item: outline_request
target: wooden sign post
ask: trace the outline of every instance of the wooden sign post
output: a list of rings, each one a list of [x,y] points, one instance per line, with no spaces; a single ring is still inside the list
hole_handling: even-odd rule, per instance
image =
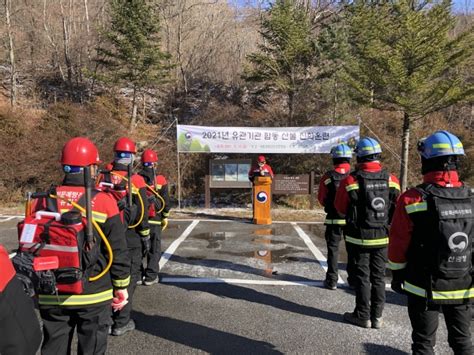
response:
[[[253,194],[253,224],[262,224],[266,225],[272,223],[271,214],[271,189],[272,179],[269,177],[255,177],[254,181]]]

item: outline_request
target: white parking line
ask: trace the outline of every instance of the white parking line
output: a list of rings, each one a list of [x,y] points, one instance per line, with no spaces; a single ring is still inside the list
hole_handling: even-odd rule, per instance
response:
[[[250,285],[273,286],[307,286],[323,287],[325,282],[321,281],[295,281],[273,280],[258,280],[240,279],[218,278],[208,278],[186,277],[163,277],[160,281],[160,283],[165,284],[193,284],[197,283],[210,284],[235,284]],[[342,282],[338,284],[338,288],[343,289],[349,289],[349,287],[346,283]],[[391,291],[390,283],[386,285],[386,290]]]
[[[236,284],[259,285],[298,286],[323,286],[323,281],[295,281],[273,280],[260,280],[240,279],[218,278],[205,278],[183,277],[163,277],[161,280],[162,283],[197,283],[220,284]]]
[[[210,218],[206,219],[180,218],[177,219],[173,218],[168,219],[173,222],[191,222],[197,220],[204,222],[238,222],[238,220],[232,219],[212,219]],[[322,221],[273,221],[272,224],[286,224],[291,223],[316,225],[325,223]],[[0,223],[9,221],[13,219],[22,219],[25,217],[22,215],[0,215]],[[247,218],[242,218],[243,221]]]
[[[324,221],[275,221],[272,223],[281,224],[290,224],[288,223],[295,224],[308,224],[312,225],[313,224],[315,225],[324,224]]]
[[[0,223],[5,222],[7,222],[13,219],[18,218],[23,218],[23,216],[0,216],[1,220],[0,218]]]
[[[295,221],[297,222],[291,221],[273,221],[272,224],[287,224],[291,223],[304,224],[312,224],[316,225],[320,224],[324,224],[324,222],[322,221]],[[198,219],[199,221],[204,222],[241,222],[241,221],[233,219]],[[187,222],[197,220],[195,219],[189,218],[186,218],[182,219],[169,219],[170,221],[177,222]],[[242,220],[248,220],[250,224],[250,220],[245,218],[242,218]]]
[[[203,219],[185,218],[181,219],[181,218],[178,219],[170,218],[169,221],[176,222],[186,222],[195,221],[197,220],[203,222],[236,222],[236,220],[228,219]]]
[[[300,226],[298,226],[296,222],[291,223],[296,231],[300,237],[305,243],[310,250],[311,251],[318,262],[323,268],[326,273],[327,271],[327,260],[326,258],[321,252],[314,244],[308,235],[302,230]],[[345,283],[340,276],[339,274],[338,276],[338,284],[343,284]]]
[[[199,222],[199,220],[194,220],[183,232],[180,236],[180,237],[175,240],[162,255],[161,259],[159,263],[159,269],[161,270],[168,261],[179,246],[189,235]]]

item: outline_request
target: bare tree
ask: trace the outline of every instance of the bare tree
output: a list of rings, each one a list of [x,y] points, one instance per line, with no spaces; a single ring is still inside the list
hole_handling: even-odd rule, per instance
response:
[[[10,67],[10,102],[12,107],[14,107],[16,103],[17,97],[17,88],[16,84],[17,78],[17,74],[15,64],[15,57],[13,37],[12,29],[10,12],[11,6],[10,0],[4,0],[5,12],[6,22],[7,26],[8,42],[9,55]]]
[[[73,73],[72,64],[70,56],[70,23],[66,17],[64,10],[63,1],[61,0],[59,1],[60,7],[62,24],[63,44],[64,59],[66,64],[67,74],[67,80],[70,87],[72,84],[72,79]],[[70,8],[72,5],[71,0],[69,0]]]
[[[255,49],[258,41],[257,22],[258,13],[256,9],[238,7],[234,7],[224,0],[174,0],[157,3],[163,20],[164,43],[167,51],[171,53],[176,62],[175,76],[179,89],[187,93],[192,82],[205,81],[232,84],[239,82],[246,55]]]

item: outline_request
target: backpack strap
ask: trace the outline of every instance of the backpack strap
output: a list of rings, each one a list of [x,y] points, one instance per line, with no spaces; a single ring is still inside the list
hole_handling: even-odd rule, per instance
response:
[[[429,192],[431,184],[427,183],[423,183],[419,185],[417,185],[414,189],[423,196],[422,197],[423,201],[426,201],[428,197],[430,194],[430,192]]]
[[[108,183],[112,183],[111,175],[111,171],[109,170],[103,170],[102,173],[103,178],[104,182]]]
[[[86,208],[86,196],[85,192],[76,203],[80,206],[84,208]],[[93,189],[91,193],[91,199],[92,201],[95,197],[100,191],[95,189]],[[78,208],[74,207],[73,207],[72,211],[76,211],[80,212]]]
[[[51,185],[47,192],[47,197],[45,198],[46,204],[46,210],[50,211],[51,212],[59,212],[57,200],[54,198],[50,197],[50,195],[52,195],[56,196],[57,194],[56,187],[55,185]]]

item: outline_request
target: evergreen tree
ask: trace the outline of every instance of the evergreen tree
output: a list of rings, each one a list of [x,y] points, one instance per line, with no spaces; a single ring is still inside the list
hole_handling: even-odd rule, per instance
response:
[[[287,95],[288,119],[288,124],[292,126],[294,117],[295,96],[307,81],[311,79],[310,71],[314,64],[317,52],[312,33],[310,16],[306,7],[298,4],[296,0],[277,0],[262,17],[260,33],[262,37],[262,43],[259,47],[259,52],[247,56],[251,66],[246,70],[245,79],[252,82],[261,82],[265,84],[267,89],[271,88]]]
[[[348,90],[348,86],[344,80],[344,65],[348,59],[350,50],[347,38],[347,21],[345,12],[341,10],[343,6],[337,9],[337,14],[331,18],[328,22],[323,25],[318,36],[318,46],[321,52],[319,61],[321,84],[320,94],[323,102],[325,102],[329,110],[326,114],[330,117],[328,124],[336,124],[338,119],[342,117],[345,112],[350,112],[353,106],[359,105],[351,99]]]
[[[131,86],[133,91],[132,98],[132,110],[130,126],[130,131],[135,128],[137,117],[138,95],[148,88],[154,87],[164,81],[167,77],[169,68],[166,64],[170,55],[160,50],[160,27],[158,15],[146,0],[109,0],[111,21],[109,28],[103,32],[104,45],[98,48],[99,57],[97,61],[108,69],[105,78],[114,84]]]
[[[463,80],[459,72],[472,58],[474,41],[472,28],[454,37],[449,35],[454,26],[455,20],[452,14],[450,1],[433,2],[432,0],[403,0],[385,1],[357,0],[349,5],[349,42],[352,56],[345,66],[346,79],[352,88],[354,96],[358,101],[370,104],[377,109],[397,111],[403,113],[402,157],[400,173],[402,190],[407,187],[407,178],[410,126],[413,121],[465,99],[473,98],[474,89],[473,84]]]

